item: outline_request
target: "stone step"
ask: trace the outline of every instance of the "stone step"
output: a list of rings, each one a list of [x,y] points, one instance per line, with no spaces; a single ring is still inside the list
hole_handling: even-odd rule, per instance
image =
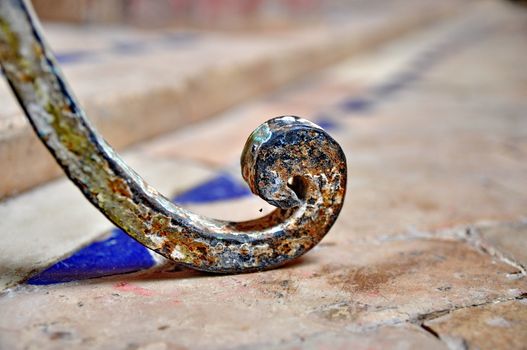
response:
[[[45,26],[46,35],[62,66],[66,76],[91,120],[106,139],[118,150],[135,143],[209,117],[228,107],[304,76],[319,68],[442,18],[466,6],[465,2],[454,0],[440,2],[432,1],[402,0],[395,5],[384,5],[384,12],[374,5],[369,12],[362,6],[360,12],[348,14],[327,25],[269,33],[225,34],[211,32],[149,31],[126,29],[119,27],[97,28],[50,25]],[[3,175],[0,184],[0,199],[19,193],[58,176],[62,173],[34,134],[4,82],[0,81],[0,166]]]

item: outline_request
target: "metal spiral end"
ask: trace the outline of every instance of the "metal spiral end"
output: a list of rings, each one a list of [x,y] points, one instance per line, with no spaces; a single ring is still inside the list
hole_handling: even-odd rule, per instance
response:
[[[44,41],[35,16],[28,3],[22,0],[0,1],[0,63],[3,72],[33,128],[68,176],[92,204],[114,223],[143,245],[174,261],[194,269],[222,273],[238,273],[272,268],[285,263],[307,252],[323,238],[335,221],[342,207],[345,194],[347,173],[345,156],[337,142],[318,126],[301,118],[290,116],[274,118],[259,126],[249,137],[241,157],[242,174],[253,192],[278,208],[268,215],[251,221],[234,223],[200,216],[176,205],[145,183],[102,138],[88,121],[65,80],[51,52]]]

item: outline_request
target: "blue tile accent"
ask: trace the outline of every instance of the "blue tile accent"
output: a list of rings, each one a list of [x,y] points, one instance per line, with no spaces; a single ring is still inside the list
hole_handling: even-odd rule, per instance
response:
[[[112,233],[110,237],[102,241],[93,243],[77,252],[72,256],[57,263],[36,276],[27,281],[28,284],[37,285],[44,285],[67,282],[111,275],[127,273],[149,268],[153,266],[155,262],[152,256],[146,248],[131,238],[121,230],[115,229]]]
[[[404,89],[414,82],[421,78],[426,72],[447,57],[463,49],[470,44],[477,41],[477,38],[486,34],[489,28],[483,28],[448,36],[443,41],[436,43],[419,53],[409,62],[408,66],[385,81],[377,85],[369,87],[367,92],[363,95],[350,97],[337,105],[339,109],[345,112],[353,112],[351,115],[361,114],[369,111],[396,93]]]
[[[111,49],[111,52],[122,54],[129,55],[137,54],[145,52],[148,48],[146,43],[139,41],[119,41],[114,43]]]
[[[248,196],[251,194],[249,187],[245,184],[241,183],[227,173],[222,173],[214,178],[175,197],[174,202],[181,204],[195,204],[208,203],[217,201],[230,200]]]
[[[94,53],[86,51],[71,51],[69,52],[64,52],[56,54],[56,58],[59,63],[64,65],[83,62],[83,61],[87,61],[92,58],[93,58]]]
[[[200,35],[198,33],[188,32],[178,32],[174,33],[168,33],[164,35],[162,39],[163,43],[168,45],[177,47],[197,42],[200,39]]]
[[[373,103],[374,101],[364,98],[360,97],[356,97],[345,100],[343,103],[342,101],[341,107],[344,111],[351,112],[365,112],[369,110],[373,107]]]
[[[149,41],[142,41],[138,40],[134,41],[130,40],[124,41],[117,41],[111,46],[102,50],[98,50],[90,51],[86,50],[68,51],[57,53],[56,58],[59,63],[63,65],[68,65],[92,61],[97,58],[106,53],[112,54],[133,55],[143,54],[153,47],[164,47],[168,49],[177,49],[197,42],[200,37],[198,33],[186,32],[178,32],[176,33],[168,33],[160,36]]]
[[[46,285],[133,272],[153,267],[155,262],[150,251],[119,229],[115,229],[109,238],[99,242],[95,242],[73,254],[72,256],[61,261],[28,280],[27,284],[38,285]],[[181,204],[200,204],[218,201],[236,199],[250,195],[250,191],[247,186],[241,183],[227,173],[222,173],[206,182],[176,196],[174,202]]]
[[[332,130],[336,128],[337,128],[338,124],[333,120],[331,119],[326,115],[322,115],[317,118],[314,121],[317,125],[326,130]]]
[[[390,96],[399,91],[404,89],[414,81],[418,79],[420,72],[415,69],[411,70],[402,71],[397,74],[389,80],[373,88],[373,94],[380,98],[385,98]]]

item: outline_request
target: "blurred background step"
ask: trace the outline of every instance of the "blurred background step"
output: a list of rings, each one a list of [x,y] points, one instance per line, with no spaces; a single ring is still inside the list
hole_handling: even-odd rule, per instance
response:
[[[221,24],[211,26],[214,30],[203,31],[188,28],[203,27],[200,21],[184,30],[172,28],[173,23],[162,23],[165,27],[147,30],[122,25],[128,21],[108,20],[109,26],[86,26],[87,17],[74,21],[83,25],[44,23],[46,35],[69,81],[90,118],[108,141],[117,149],[151,138],[205,118],[247,99],[262,94],[343,58],[445,17],[478,1],[467,2],[458,0],[434,1],[399,0],[393,3],[353,1],[342,9],[338,6],[324,12],[315,19],[291,27],[271,30],[224,32]],[[0,184],[0,200],[43,183],[61,174],[54,161],[36,137],[21,112],[3,79],[0,83],[0,166],[2,173]],[[52,13],[37,5],[46,19]]]

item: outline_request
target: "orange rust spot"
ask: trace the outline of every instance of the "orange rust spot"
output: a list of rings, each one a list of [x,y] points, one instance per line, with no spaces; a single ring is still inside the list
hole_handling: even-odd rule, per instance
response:
[[[123,179],[119,178],[114,178],[116,179],[112,179],[108,180],[108,184],[112,192],[115,193],[119,194],[122,196],[130,198],[132,197],[132,194],[127,184]]]
[[[169,220],[161,220],[158,218],[154,218],[152,221],[152,231],[161,236],[166,236],[168,235],[167,228],[167,221]]]

